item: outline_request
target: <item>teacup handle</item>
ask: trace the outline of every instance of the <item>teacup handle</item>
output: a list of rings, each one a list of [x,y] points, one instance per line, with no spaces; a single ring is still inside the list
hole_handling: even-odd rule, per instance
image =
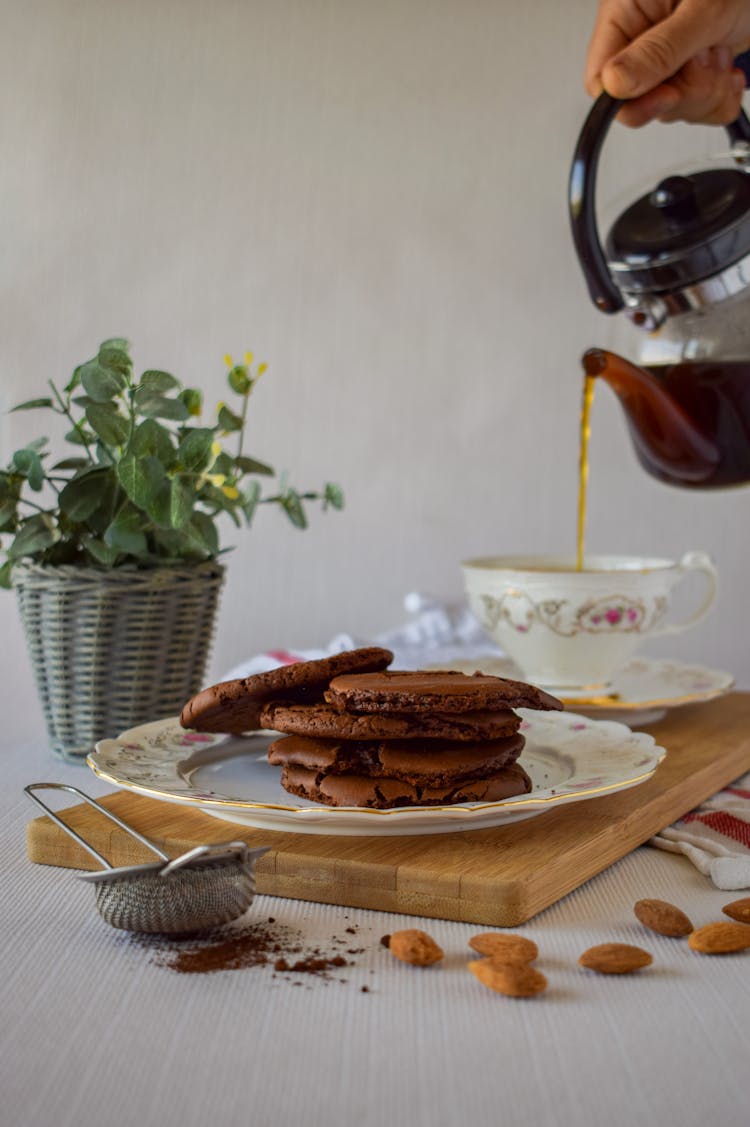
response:
[[[687,619],[680,623],[667,624],[650,632],[651,637],[679,634],[700,621],[707,613],[714,601],[718,586],[718,572],[712,560],[704,551],[690,551],[685,553],[679,562],[678,567],[684,576],[687,572],[698,571],[705,575],[708,581],[708,589],[703,601],[696,611]]]

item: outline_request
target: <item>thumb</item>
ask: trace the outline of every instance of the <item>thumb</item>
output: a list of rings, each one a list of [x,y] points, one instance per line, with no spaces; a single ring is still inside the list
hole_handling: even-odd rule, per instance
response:
[[[679,6],[670,17],[644,33],[606,63],[602,70],[602,82],[605,89],[611,96],[622,99],[635,98],[653,89],[676,74],[685,63],[700,51],[712,45],[717,30],[696,10],[695,5],[688,2]]]

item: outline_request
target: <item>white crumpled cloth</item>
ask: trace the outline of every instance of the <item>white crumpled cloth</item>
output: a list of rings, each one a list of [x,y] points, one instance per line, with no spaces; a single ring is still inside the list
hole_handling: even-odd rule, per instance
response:
[[[338,634],[322,649],[269,650],[239,664],[225,674],[227,680],[246,676],[298,661],[318,659],[358,647],[377,645],[386,647],[394,653],[393,669],[416,669],[457,659],[468,660],[502,656],[502,651],[493,644],[468,608],[446,605],[415,592],[405,596],[404,605],[409,617],[402,625],[367,639],[356,638],[346,633]]]
[[[451,662],[477,661],[479,667],[483,658],[503,656],[502,651],[491,642],[471,612],[464,606],[450,606],[415,592],[405,596],[404,605],[409,617],[405,623],[366,640],[344,633],[337,635],[324,647],[315,649],[271,650],[258,654],[229,670],[222,679],[228,680],[264,672],[280,665],[321,658],[362,646],[381,645],[394,651],[393,668],[414,669],[440,665],[450,669]],[[750,777],[750,772],[651,839],[648,843],[660,849],[683,854],[720,889],[731,890],[750,888]]]

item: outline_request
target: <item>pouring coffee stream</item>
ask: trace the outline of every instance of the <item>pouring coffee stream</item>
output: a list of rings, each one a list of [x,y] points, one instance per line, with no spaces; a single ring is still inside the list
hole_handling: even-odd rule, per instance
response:
[[[750,483],[750,122],[743,111],[726,129],[731,144],[730,165],[666,178],[628,207],[613,223],[603,247],[598,234],[595,206],[596,173],[603,141],[621,103],[603,93],[592,107],[579,137],[571,169],[569,195],[573,239],[592,300],[603,313],[623,311],[639,332],[638,364],[604,349],[588,349],[583,358],[585,381],[581,428],[581,464],[579,485],[578,566],[583,564],[588,432],[594,384],[601,379],[618,395],[641,466],[659,480],[682,487],[705,489]]]

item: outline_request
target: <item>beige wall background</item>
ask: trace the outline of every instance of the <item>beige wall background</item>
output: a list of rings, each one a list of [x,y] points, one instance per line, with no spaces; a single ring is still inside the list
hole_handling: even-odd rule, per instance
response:
[[[591,309],[567,231],[566,186],[572,149],[589,104],[580,80],[595,0],[222,0],[5,0],[0,41],[2,253],[0,260],[0,443],[2,460],[39,429],[40,416],[6,414],[13,403],[42,391],[49,375],[63,379],[108,336],[128,336],[138,368],[160,366],[223,399],[224,355],[251,349],[271,366],[253,401],[251,450],[308,487],[335,478],[347,492],[344,514],[312,515],[311,529],[301,534],[268,508],[247,534],[225,527],[225,544],[234,544],[210,676],[266,647],[320,645],[343,629],[363,638],[403,621],[403,595],[413,589],[461,603],[460,559],[477,553],[574,550],[580,355],[588,345],[619,345],[634,353],[628,329]],[[657,651],[730,670],[749,685],[747,572],[749,494],[744,490],[708,495],[676,491],[649,479],[637,466],[618,405],[605,387],[594,405],[589,530],[590,550],[674,555],[698,547],[713,553],[723,578],[720,601],[705,624]],[[605,150],[599,199],[623,205],[675,164],[699,167],[724,142],[721,130],[654,125],[635,134],[616,127]],[[19,717],[37,706],[11,593],[0,594],[4,709]]]

